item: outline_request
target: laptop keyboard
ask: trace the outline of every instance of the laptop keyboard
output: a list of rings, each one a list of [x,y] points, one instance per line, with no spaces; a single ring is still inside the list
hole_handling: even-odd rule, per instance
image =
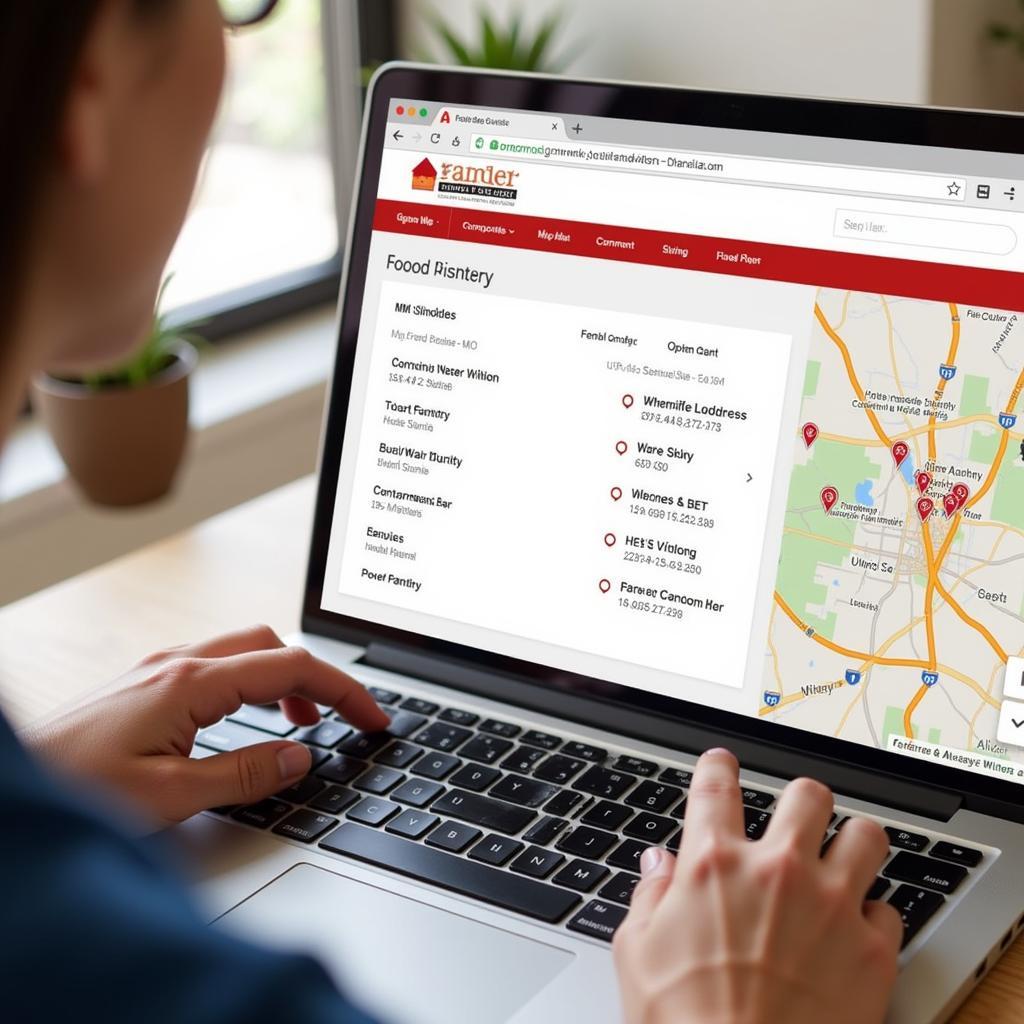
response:
[[[244,706],[230,718],[198,733],[194,756],[235,749],[277,737],[302,741],[314,756],[309,776],[275,796],[250,806],[217,808],[214,812],[255,827],[424,882],[600,940],[609,941],[624,917],[639,876],[639,856],[652,844],[677,852],[684,827],[689,771],[421,699],[371,685],[370,691],[392,719],[387,733],[359,733],[334,715],[309,728],[294,727],[276,707]],[[983,860],[983,851],[889,824],[890,855],[866,897],[889,900],[902,915],[905,947]],[[746,838],[759,840],[770,821],[777,793],[742,786]],[[836,813],[823,840],[823,854],[850,817]]]

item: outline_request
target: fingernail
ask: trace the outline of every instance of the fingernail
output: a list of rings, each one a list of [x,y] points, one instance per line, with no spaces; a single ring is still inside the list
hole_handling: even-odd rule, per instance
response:
[[[657,872],[666,862],[666,854],[664,850],[658,847],[650,847],[641,854],[640,862],[641,874],[646,877]]]
[[[714,748],[710,748],[704,752],[703,756],[718,755],[726,755],[733,759],[734,755],[727,748],[721,747]]]
[[[311,755],[309,750],[300,744],[294,743],[280,749],[277,754],[277,759],[280,776],[283,780],[306,774],[309,770],[311,765]]]

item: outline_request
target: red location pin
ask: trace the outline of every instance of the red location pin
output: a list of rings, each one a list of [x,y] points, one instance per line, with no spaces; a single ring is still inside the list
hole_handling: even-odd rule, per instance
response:
[[[969,488],[963,484],[957,484],[953,486],[951,494],[956,498],[958,510],[964,507],[970,494]]]
[[[622,403],[625,408],[630,408],[634,403],[634,397],[630,394],[625,394],[622,398]]]
[[[814,422],[808,422],[803,426],[802,431],[803,438],[805,443],[805,447],[809,449],[813,444],[819,434],[819,428]]]
[[[943,502],[945,513],[947,519],[951,518],[958,509],[958,502],[957,498],[953,493],[949,493],[944,497]]]
[[[616,538],[615,534],[609,532],[605,535],[604,540],[605,544],[609,547],[614,546],[616,542]]]
[[[610,495],[613,501],[617,501],[621,499],[623,493],[621,487],[616,486],[611,488]]]
[[[828,486],[822,489],[820,496],[822,504],[826,513],[828,515],[839,499],[839,495],[837,489],[831,486]]]
[[[628,451],[628,444],[624,441],[619,440],[614,447],[618,454],[623,455]]]
[[[611,582],[607,579],[601,579],[599,582],[599,588],[602,593],[607,594],[611,587]]]
[[[905,442],[897,441],[892,446],[892,455],[898,469],[909,454],[909,447]]]
[[[932,513],[934,509],[934,501],[926,497],[921,497],[917,503],[917,510],[922,522],[926,522],[929,517]]]
[[[932,480],[932,474],[925,471],[921,471],[916,474],[916,484],[921,495],[925,495],[930,487]]]

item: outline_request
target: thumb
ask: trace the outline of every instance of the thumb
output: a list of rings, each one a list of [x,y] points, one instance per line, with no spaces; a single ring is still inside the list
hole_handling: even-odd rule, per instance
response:
[[[258,744],[198,760],[190,759],[184,796],[186,814],[194,814],[201,810],[223,805],[252,803],[280,792],[306,775],[311,767],[311,753],[303,744],[286,741],[277,741]]]
[[[675,858],[665,849],[658,847],[649,847],[641,857],[641,879],[635,889],[630,903],[629,918],[634,924],[645,924],[657,907],[663,895],[673,878],[675,866]]]

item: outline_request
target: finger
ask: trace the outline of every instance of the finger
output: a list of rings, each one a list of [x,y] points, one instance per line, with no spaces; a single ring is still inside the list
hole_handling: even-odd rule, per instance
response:
[[[311,767],[311,752],[303,745],[287,741],[274,741],[259,744],[201,759],[181,759],[182,789],[178,805],[182,819],[204,809],[225,805],[253,803],[280,792],[306,775]]]
[[[649,847],[640,858],[641,879],[633,891],[627,918],[634,924],[644,925],[654,912],[671,883],[674,875],[675,859],[669,852],[659,847]]]
[[[256,624],[199,642],[172,649],[177,656],[186,656],[204,658],[219,658],[254,651],[281,648],[285,646],[276,632],[266,625]]]
[[[801,854],[817,857],[825,836],[833,811],[833,797],[829,788],[811,778],[799,778],[792,781],[785,787],[764,837],[767,842],[781,841],[794,844]]]
[[[267,704],[289,697],[298,696],[319,704],[329,705],[356,727],[368,731],[383,731],[391,722],[362,685],[340,670],[316,658],[302,647],[284,647],[280,649],[255,651],[221,658],[186,661],[184,685],[188,693],[189,709],[198,726],[209,725],[234,712],[243,704]]]
[[[296,696],[289,696],[281,699],[280,705],[283,712],[290,722],[298,726],[308,726],[315,725],[319,722],[321,717],[318,707],[312,702],[305,698]]]
[[[738,762],[730,752],[720,747],[705,752],[698,761],[690,787],[686,807],[686,820],[680,857],[685,857],[688,849],[695,844],[710,837],[741,837],[743,833],[743,811],[738,779]]]
[[[885,939],[890,945],[893,956],[897,956],[902,946],[904,931],[904,927],[899,912],[889,903],[878,901],[866,901],[864,905],[864,917],[869,924],[883,935]]]
[[[844,872],[849,881],[851,891],[859,895],[867,892],[889,852],[889,841],[883,829],[876,822],[863,818],[853,818],[847,821],[830,845],[823,862],[828,870]]]

